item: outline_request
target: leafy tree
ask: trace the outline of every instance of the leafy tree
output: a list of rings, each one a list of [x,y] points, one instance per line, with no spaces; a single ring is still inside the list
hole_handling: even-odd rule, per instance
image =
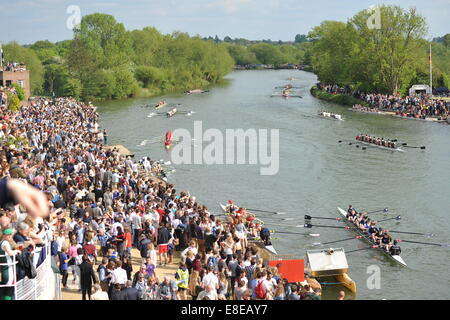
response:
[[[13,83],[11,86],[15,88],[16,94],[20,101],[24,101],[26,97],[25,94],[24,89],[18,84],[17,83]]]
[[[20,107],[20,100],[17,95],[11,92],[7,91],[7,105],[8,109],[14,111],[18,111]]]
[[[295,37],[295,43],[301,43],[309,41],[307,40],[307,36],[303,34],[297,34]]]
[[[83,87],[80,80],[75,78],[68,78],[64,86],[64,92],[63,96],[69,96],[77,99],[81,97],[82,89]]]
[[[43,78],[44,70],[41,62],[33,50],[22,46],[15,42],[11,42],[3,46],[4,54],[7,62],[11,62],[24,63],[30,72],[30,80],[31,90],[33,94],[37,95],[42,91]]]

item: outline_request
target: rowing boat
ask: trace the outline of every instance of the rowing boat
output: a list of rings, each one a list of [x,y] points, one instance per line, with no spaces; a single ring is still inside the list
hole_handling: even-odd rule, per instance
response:
[[[344,119],[340,116],[342,115],[334,114],[332,117],[331,113],[325,113],[323,114],[319,113],[318,116],[324,118],[333,120],[344,121]],[[335,117],[338,116],[340,117]],[[328,115],[325,115],[326,114]]]
[[[374,144],[373,143],[363,142],[365,141],[356,140],[356,142],[367,145],[375,147],[382,149],[393,151],[405,152],[406,151],[400,148],[391,148]]]
[[[263,247],[269,252],[273,254],[277,255],[277,252],[273,246],[274,245],[264,245],[264,242],[262,241],[255,241],[255,243],[262,247]],[[226,206],[221,203],[219,203],[220,206],[223,211],[226,215],[229,215],[229,213],[227,213]],[[261,220],[255,217],[255,220],[259,221],[262,225],[263,224],[265,223]]]
[[[393,117],[410,120],[424,121],[431,122],[445,123],[446,121],[446,120],[434,118],[433,117],[423,118],[417,118],[409,116],[396,115],[392,115]]]
[[[171,117],[177,113],[177,108],[175,107],[166,113],[167,117]]]
[[[352,227],[351,231],[352,230],[362,237],[364,240],[372,245],[377,245],[368,235],[358,228],[356,228],[354,224],[350,221],[348,221],[346,217],[348,213],[344,210],[338,207],[339,214],[344,217],[343,221],[348,225]],[[376,250],[382,252],[382,253],[393,261],[401,265],[406,267],[407,265],[403,259],[398,255],[392,255],[387,251],[382,248],[376,247],[378,248],[373,248]]]
[[[155,109],[157,110],[164,107],[168,105],[167,101],[166,103],[165,101],[164,103],[155,105]]]

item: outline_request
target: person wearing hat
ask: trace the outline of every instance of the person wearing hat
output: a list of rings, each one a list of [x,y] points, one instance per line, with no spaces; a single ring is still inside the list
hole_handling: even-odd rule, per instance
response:
[[[12,300],[14,293],[14,284],[13,261],[13,257],[22,252],[19,250],[13,250],[11,246],[11,242],[13,241],[13,233],[12,229],[8,228],[3,230],[2,237],[0,244],[0,266],[1,278],[0,285],[6,285],[6,287],[0,287],[0,300]]]

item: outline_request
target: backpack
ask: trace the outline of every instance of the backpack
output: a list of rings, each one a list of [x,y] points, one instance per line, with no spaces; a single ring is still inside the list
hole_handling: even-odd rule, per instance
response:
[[[259,281],[258,280],[257,286],[255,288],[255,292],[256,298],[261,299],[265,299],[266,297],[266,292],[263,286],[263,280]]]

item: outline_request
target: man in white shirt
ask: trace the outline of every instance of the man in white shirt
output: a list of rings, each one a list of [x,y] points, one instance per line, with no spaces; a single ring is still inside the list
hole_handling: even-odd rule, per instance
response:
[[[91,295],[91,300],[109,300],[109,298],[107,292],[103,291],[102,290],[99,284],[94,284],[94,289],[95,291],[93,295]]]
[[[207,271],[208,269],[208,271],[207,275],[205,275],[202,281],[202,286],[205,288],[210,285],[211,286],[216,290],[219,288],[219,282],[218,278],[214,273],[214,266],[210,265],[209,265]]]
[[[117,268],[113,270],[112,273],[112,277],[110,283],[113,284],[120,284],[122,288],[126,286],[125,285],[127,281],[128,280],[126,271],[122,268],[122,263],[119,259],[116,263]]]

